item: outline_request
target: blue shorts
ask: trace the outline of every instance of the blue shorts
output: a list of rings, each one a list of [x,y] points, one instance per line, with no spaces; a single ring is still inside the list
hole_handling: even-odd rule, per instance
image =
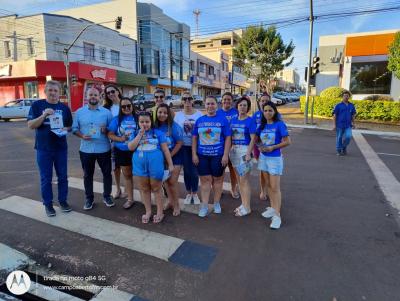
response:
[[[138,150],[134,152],[132,159],[133,171],[133,175],[136,176],[147,177],[161,181],[163,177],[164,173],[164,157],[162,151],[157,149],[158,150],[146,151],[140,151]]]
[[[198,172],[199,176],[206,176],[210,175],[214,177],[220,177],[224,174],[225,167],[223,167],[221,162],[222,158],[222,156],[208,156],[198,155],[199,159],[199,163],[197,167]]]
[[[260,154],[258,161],[258,169],[271,175],[277,175],[281,176],[283,173],[283,156],[275,157],[266,156],[261,153]]]
[[[173,164],[174,166],[179,165],[183,165],[183,152],[182,147],[172,158]]]

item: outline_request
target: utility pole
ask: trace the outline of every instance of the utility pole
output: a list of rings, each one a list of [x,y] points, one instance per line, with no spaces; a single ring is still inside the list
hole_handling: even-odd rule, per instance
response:
[[[314,19],[313,12],[313,0],[310,0],[310,22],[309,43],[309,58],[307,72],[307,80],[306,93],[305,110],[304,114],[305,120],[305,124],[308,124],[308,107],[309,103],[310,85],[310,78],[312,70],[311,71],[312,54],[312,50],[313,30],[313,23]]]
[[[170,89],[171,97],[173,94],[173,64],[174,60],[173,59],[172,42],[172,37],[173,33],[170,33]]]

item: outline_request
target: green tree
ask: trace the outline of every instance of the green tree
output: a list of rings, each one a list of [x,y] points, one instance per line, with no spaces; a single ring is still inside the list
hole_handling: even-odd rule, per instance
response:
[[[395,38],[391,45],[389,47],[388,68],[388,70],[392,71],[399,80],[400,78],[400,32],[396,32]]]
[[[293,61],[293,57],[290,59],[295,47],[292,41],[286,45],[274,26],[269,26],[267,29],[262,26],[248,26],[244,32],[243,35],[234,51],[234,60],[236,64],[242,67],[247,77],[256,77],[257,83],[265,90],[271,91],[271,84],[274,79],[277,72],[290,65]],[[253,73],[255,68],[261,70],[257,74]]]

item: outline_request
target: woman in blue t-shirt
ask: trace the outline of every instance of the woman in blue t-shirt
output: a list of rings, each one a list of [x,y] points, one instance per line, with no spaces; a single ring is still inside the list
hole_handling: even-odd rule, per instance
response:
[[[131,137],[134,133],[137,127],[133,111],[133,104],[129,98],[123,97],[120,102],[119,111],[118,115],[112,120],[108,127],[108,138],[114,141],[114,158],[116,166],[121,166],[122,171],[125,181],[125,190],[127,194],[127,200],[123,206],[126,210],[133,206],[133,192],[132,169],[132,156],[133,152],[129,150],[128,143]]]
[[[149,112],[140,112],[138,116],[138,124],[140,129],[135,131],[133,140],[129,142],[128,146],[129,150],[134,151],[132,160],[133,166],[133,174],[141,192],[142,201],[146,208],[146,212],[142,217],[142,223],[148,223],[152,214],[151,207],[151,192],[153,192],[156,201],[157,209],[157,214],[153,216],[153,223],[159,223],[164,219],[163,208],[163,204],[161,194],[161,185],[164,174],[164,156],[168,165],[168,169],[171,173],[174,168],[172,160],[164,133],[158,130],[154,129],[153,121]]]
[[[168,197],[168,202],[165,207],[165,210],[172,208],[173,210],[173,216],[177,216],[180,215],[180,210],[178,198],[178,180],[183,161],[181,149],[183,142],[183,131],[179,125],[174,122],[174,118],[170,109],[167,104],[162,103],[157,107],[156,111],[156,115],[155,128],[161,131],[165,134],[167,141],[168,146],[172,159],[174,165],[174,169],[167,180],[165,182],[165,187],[167,191]]]
[[[230,125],[232,137],[232,146],[229,155],[231,163],[234,168],[232,172],[234,172],[239,180],[240,192],[242,203],[239,207],[235,209],[235,216],[243,216],[248,215],[251,211],[250,205],[251,191],[249,183],[249,178],[250,164],[252,149],[249,145],[251,141],[255,141],[256,125],[252,117],[248,116],[251,106],[251,101],[244,97],[237,102],[236,106],[240,115],[231,119]]]
[[[263,174],[266,181],[264,189],[267,191],[271,202],[271,207],[267,207],[266,211],[262,213],[262,216],[266,218],[273,218],[269,228],[273,229],[279,229],[281,224],[281,218],[280,214],[281,204],[280,177],[283,172],[283,160],[281,152],[281,148],[288,146],[291,142],[289,136],[285,123],[280,120],[276,106],[273,102],[269,101],[263,104],[262,109],[263,114],[260,126],[257,130],[256,134],[258,146],[260,153],[258,164],[258,168]]]
[[[221,198],[223,183],[223,173],[229,159],[229,152],[231,144],[231,133],[228,120],[220,114],[216,114],[217,106],[217,102],[216,98],[212,96],[207,96],[205,103],[206,115],[199,118],[195,124],[192,135],[192,156],[193,162],[197,167],[200,178],[202,202],[199,212],[199,217],[205,217],[208,213],[208,205],[211,188],[214,188],[214,213],[221,214],[220,198]]]

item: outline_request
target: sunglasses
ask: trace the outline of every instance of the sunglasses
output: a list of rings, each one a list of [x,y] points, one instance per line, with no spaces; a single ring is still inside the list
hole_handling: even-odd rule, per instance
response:
[[[165,97],[162,95],[158,96],[154,96],[155,99],[162,99]]]
[[[191,101],[194,99],[191,97],[182,97],[182,100],[186,102],[187,101]]]
[[[126,105],[121,105],[121,108],[124,109],[131,109],[132,107],[132,105],[130,104]]]
[[[111,94],[115,94],[116,92],[116,90],[110,90],[106,92],[107,95]]]

